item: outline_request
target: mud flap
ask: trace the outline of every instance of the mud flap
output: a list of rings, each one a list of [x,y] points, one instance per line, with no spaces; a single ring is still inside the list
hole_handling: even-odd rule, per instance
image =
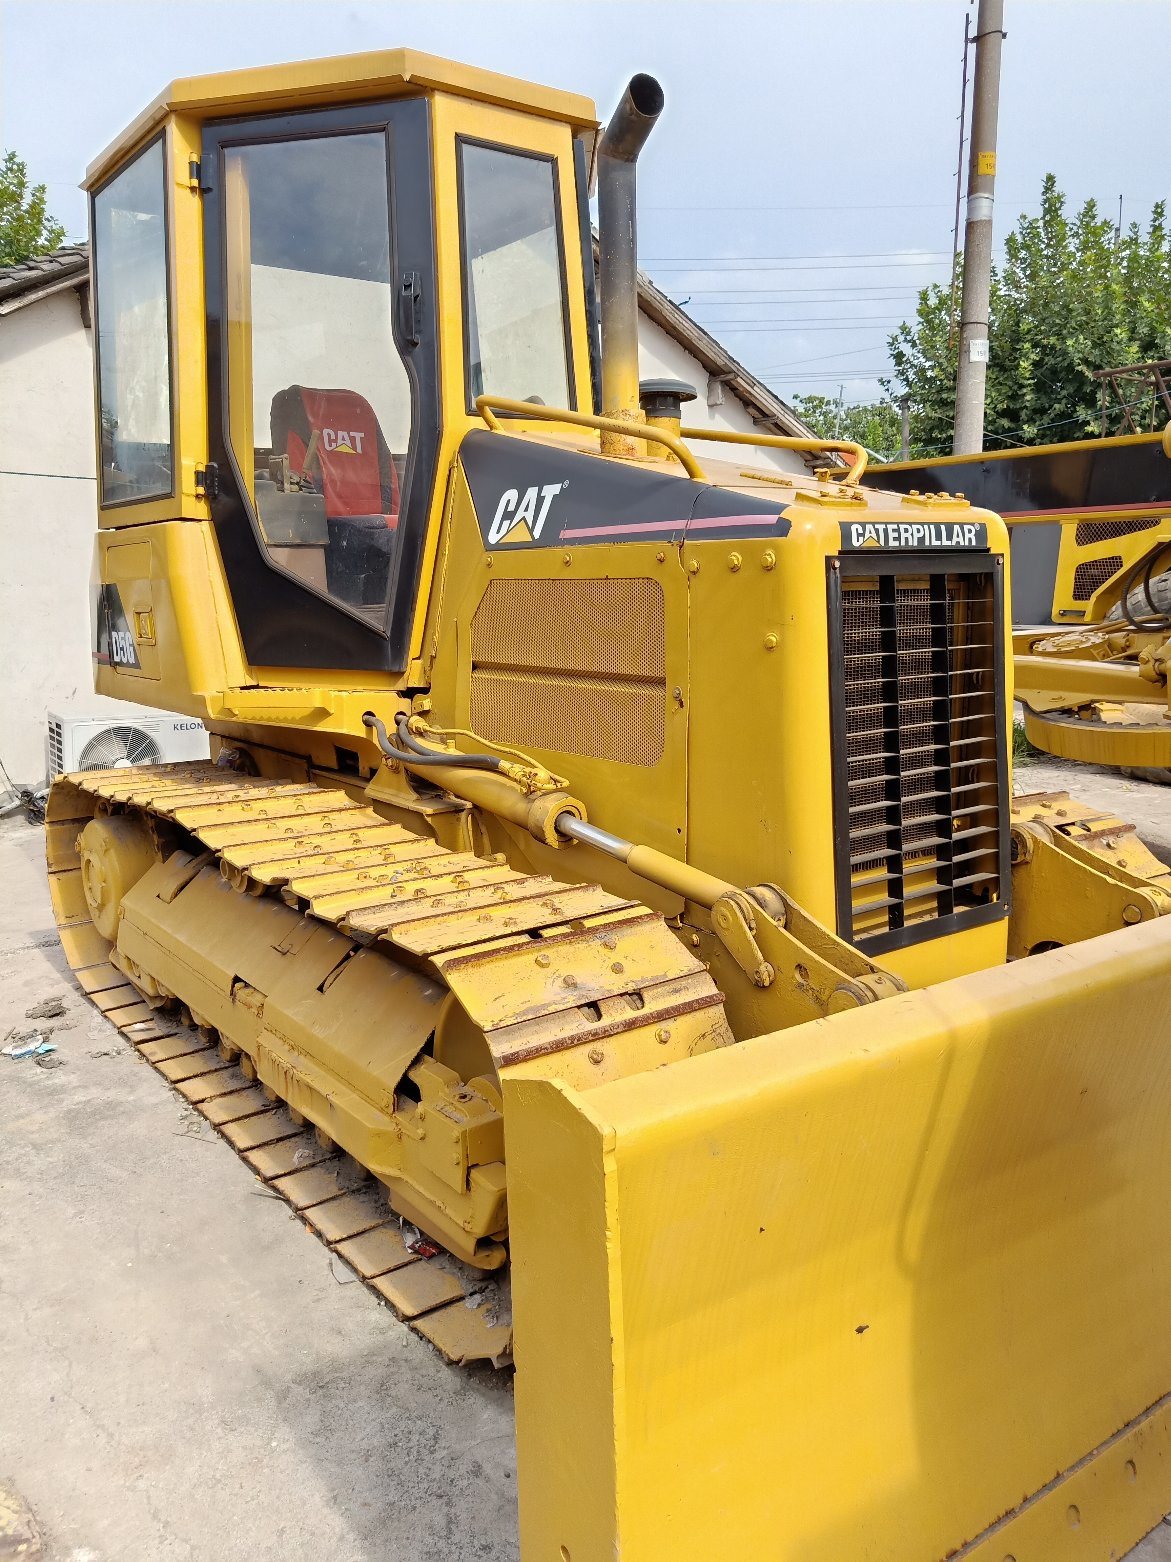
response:
[[[1171,1508],[1171,919],[1164,919],[578,1093],[557,1082],[514,1075],[504,1081],[514,1284],[522,1556],[554,1562],[943,1562],[1061,1562],[1118,1557]]]

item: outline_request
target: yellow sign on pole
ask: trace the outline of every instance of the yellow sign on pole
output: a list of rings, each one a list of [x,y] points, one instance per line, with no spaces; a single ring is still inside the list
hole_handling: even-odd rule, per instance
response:
[[[977,175],[982,176],[994,176],[996,172],[996,152],[983,151],[977,154]]]

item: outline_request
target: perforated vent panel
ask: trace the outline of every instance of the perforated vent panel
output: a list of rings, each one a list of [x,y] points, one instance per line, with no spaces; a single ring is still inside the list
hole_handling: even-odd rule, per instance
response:
[[[1087,601],[1123,567],[1123,558],[1118,555],[1111,555],[1104,558],[1085,561],[1078,565],[1074,573],[1072,596],[1075,601]]]
[[[665,731],[665,687],[664,600],[660,584],[652,579],[582,580],[517,580],[498,578],[491,582],[472,619],[471,728],[492,741],[643,766],[655,765],[663,755]]]
[[[50,775],[54,778],[64,772],[64,754],[62,725],[59,719],[51,718],[49,722],[49,743]]]
[[[1131,535],[1150,529],[1159,523],[1148,517],[1144,519],[1113,521],[1082,522],[1075,527],[1075,541],[1078,546],[1087,546]]]
[[[991,569],[948,569],[941,559],[928,572],[866,570],[831,585],[831,605],[839,931],[863,948],[889,948],[999,914],[1005,879],[1004,717],[999,584]]]

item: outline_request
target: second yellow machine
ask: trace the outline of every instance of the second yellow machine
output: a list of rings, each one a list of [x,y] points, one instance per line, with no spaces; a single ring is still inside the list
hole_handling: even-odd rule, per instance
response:
[[[1171,1138],[1171,878],[1124,824],[1059,796],[1011,797],[1005,528],[961,500],[864,491],[857,449],[680,424],[687,386],[638,383],[634,214],[635,158],[663,103],[657,82],[636,76],[603,136],[588,100],[403,51],[176,81],[91,169],[100,483],[93,650],[99,690],[199,716],[212,730],[216,764],[82,773],[60,780],[49,799],[48,860],[62,940],[85,990],[286,1196],[452,1358],[506,1350],[503,1271],[513,1278],[521,1545],[524,1562],[938,1562],[1113,1558],[1171,1507],[1171,1259],[1165,1197]],[[343,1153],[375,1179],[377,1214],[327,1181]],[[602,230],[600,333],[587,205],[596,177]],[[289,1136],[312,1128],[317,1164],[299,1171]]]

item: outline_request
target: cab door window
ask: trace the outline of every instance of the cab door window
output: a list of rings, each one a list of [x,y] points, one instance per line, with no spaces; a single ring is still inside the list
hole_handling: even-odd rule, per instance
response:
[[[229,442],[268,559],[279,569],[372,622],[384,621],[401,541],[404,481],[412,430],[412,384],[394,338],[386,134],[372,131],[233,145],[224,148],[225,308]]]

